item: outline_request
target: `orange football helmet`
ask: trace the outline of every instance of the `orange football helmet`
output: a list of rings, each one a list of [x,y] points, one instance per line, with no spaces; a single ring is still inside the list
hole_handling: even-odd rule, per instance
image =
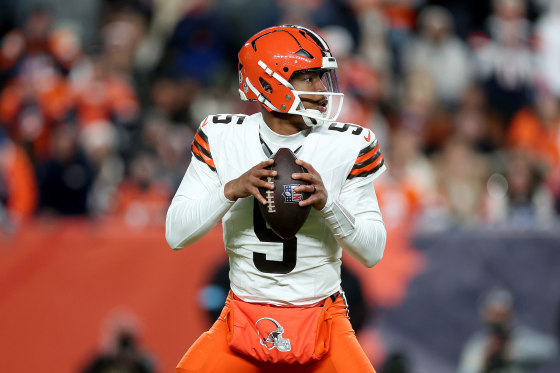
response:
[[[269,111],[273,111],[301,115],[308,126],[314,126],[336,120],[342,107],[343,95],[339,90],[336,74],[337,63],[335,57],[331,53],[327,44],[318,34],[304,27],[291,25],[283,25],[265,29],[256,34],[247,41],[239,52],[239,92],[242,100],[258,101]],[[317,95],[317,92],[296,91],[289,81],[295,71],[320,70],[325,92],[319,93],[326,96],[328,100],[327,110],[323,112],[317,110],[305,109],[299,95]]]

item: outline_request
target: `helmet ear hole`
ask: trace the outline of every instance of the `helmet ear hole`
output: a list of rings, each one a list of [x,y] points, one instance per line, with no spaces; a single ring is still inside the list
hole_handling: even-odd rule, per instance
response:
[[[263,90],[268,93],[272,93],[272,87],[267,81],[262,78],[259,78],[259,81]]]

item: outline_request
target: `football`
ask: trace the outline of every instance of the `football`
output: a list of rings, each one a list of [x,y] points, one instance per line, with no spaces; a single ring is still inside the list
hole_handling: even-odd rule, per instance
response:
[[[287,148],[280,148],[273,157],[275,163],[269,168],[277,171],[277,176],[273,178],[269,178],[274,184],[274,190],[259,188],[260,193],[267,201],[266,205],[259,203],[260,210],[265,220],[273,231],[282,239],[289,239],[293,238],[305,222],[309,214],[311,206],[300,207],[298,203],[303,200],[309,197],[310,193],[295,192],[293,188],[300,185],[309,183],[301,180],[295,180],[290,177],[294,173],[308,172],[305,168],[296,164],[295,162],[297,158],[291,150]]]

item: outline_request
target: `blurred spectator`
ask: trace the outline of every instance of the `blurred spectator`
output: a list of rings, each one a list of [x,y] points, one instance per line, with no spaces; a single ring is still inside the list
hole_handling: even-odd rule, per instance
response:
[[[526,17],[526,8],[524,0],[493,0],[493,13],[488,19],[488,26],[491,39],[486,43],[476,50],[479,65],[480,77],[483,81],[490,105],[503,115],[506,124],[515,112],[530,101],[532,92],[532,85],[534,81],[535,56],[528,43],[530,34],[529,23]]]
[[[83,57],[82,43],[78,36],[77,32],[72,27],[59,27],[52,31],[49,37],[49,51],[58,68],[63,75],[67,76]]]
[[[118,132],[112,123],[105,121],[93,122],[79,131],[79,144],[84,151],[87,158],[91,163],[94,175],[93,185],[88,200],[88,210],[95,216],[103,216],[113,207],[115,195],[118,187],[124,176],[125,162],[118,152]]]
[[[26,19],[23,31],[26,39],[25,48],[27,56],[35,56],[48,53],[48,39],[54,20],[50,11],[46,6],[36,5],[29,13]]]
[[[524,325],[515,319],[515,312],[513,299],[510,293],[502,289],[490,291],[485,298],[480,311],[480,318],[484,328],[477,332],[465,343],[459,364],[458,373],[525,373],[534,371],[539,366],[555,357],[558,351],[558,346],[554,338]]]
[[[31,217],[37,207],[38,195],[37,183],[33,167],[28,157],[21,147],[14,143],[9,139],[0,127],[0,232],[4,231],[10,233],[15,229],[23,222]]]
[[[437,186],[446,198],[449,216],[446,220],[447,224],[471,226],[477,224],[481,211],[485,181],[487,180],[488,170],[487,160],[473,149],[466,141],[455,136],[447,141],[442,151],[434,155],[434,165],[436,173]]]
[[[535,227],[539,226],[544,227],[554,223],[552,205],[552,198],[549,192],[543,183],[543,177],[542,172],[532,159],[521,152],[513,154],[509,160],[507,174],[506,178],[508,182],[508,219],[514,226],[521,227]]]
[[[454,33],[453,17],[445,8],[437,6],[430,6],[423,9],[419,16],[419,35],[410,39],[408,43],[403,46],[403,60],[406,73],[416,70],[426,71],[435,84],[437,100],[442,103],[450,105],[456,104],[473,76],[472,55],[463,42]]]
[[[195,2],[187,2],[180,0],[169,0],[165,1],[159,1],[151,2],[152,12],[151,21],[147,27],[147,30],[139,44],[135,56],[135,67],[142,73],[148,73],[153,71],[161,60],[164,53],[164,49],[167,41],[172,34],[178,22],[181,18],[184,12],[191,7],[196,6]]]
[[[0,86],[4,86],[7,82],[17,74],[17,69],[24,53],[25,43],[24,35],[18,30],[12,30],[1,39],[0,50]]]
[[[221,15],[216,10],[216,0],[210,1],[196,1],[197,6],[187,11],[177,25],[169,43],[171,49],[172,67],[175,77],[180,78],[190,78],[202,85],[218,84],[224,77],[220,75],[225,72],[227,68],[224,64],[226,57],[225,53],[229,36],[229,32]]]
[[[82,57],[82,41],[79,31],[79,27],[71,21],[56,24],[50,11],[45,7],[40,6],[30,11],[22,29],[13,29],[5,35],[1,42],[0,57],[0,83],[5,82],[21,74],[21,65],[27,61],[37,58],[49,58],[57,70],[65,75],[69,73],[74,64]]]
[[[507,144],[508,148],[525,150],[549,171],[554,170],[560,170],[560,110],[559,99],[553,95],[544,91],[540,91],[536,96],[533,106],[523,108],[516,113],[512,120],[507,133]]]
[[[556,201],[557,207],[560,208],[560,107],[559,98],[544,90],[538,92],[533,105],[519,110],[514,117],[507,134],[507,147],[510,149],[526,151],[534,161],[537,167],[541,168],[542,176],[546,181],[546,185],[549,189]]]
[[[0,124],[4,125],[12,138],[24,146],[34,163],[43,162],[50,156],[49,150],[53,127],[70,117],[73,106],[72,94],[68,83],[55,68],[52,59],[43,56],[31,59],[27,59],[20,65],[20,74],[9,82],[0,93]]]
[[[358,0],[352,0],[350,3],[353,8],[354,13],[359,23],[361,36],[357,46],[358,53],[365,57],[373,68],[386,80],[390,81],[392,76],[391,71],[392,57],[387,38],[388,27],[388,23],[383,10],[383,6],[381,1]],[[339,43],[329,43],[329,45],[336,45]],[[338,56],[340,54],[334,53]]]
[[[538,83],[546,89],[553,93],[555,96],[560,98],[560,69],[557,67],[560,66],[560,0],[550,0],[546,10],[539,18],[536,24],[535,33],[537,49],[538,67]]]
[[[198,99],[205,94],[205,90],[203,90],[195,80],[189,79],[185,79],[178,81],[166,76],[162,76],[155,79],[151,87],[150,99],[152,107],[146,111],[148,117],[153,115],[154,111],[158,115],[164,116],[166,120],[176,125],[192,125],[192,123],[198,124],[201,119],[198,113],[193,113],[191,107],[194,101]]]
[[[389,143],[389,124],[385,112],[385,103],[384,99],[387,91],[383,77],[362,59],[354,58],[346,63],[346,69],[348,84],[345,97],[349,97],[342,110],[340,120],[352,123],[360,123],[361,126],[375,131],[377,138],[384,143]]]
[[[413,34],[417,16],[417,12],[416,8],[424,2],[423,0],[397,0],[395,1],[382,1],[384,18],[386,21],[387,29],[386,36],[393,63],[392,66],[392,73],[397,78],[402,74],[404,61],[401,54],[403,45],[405,45]],[[356,0],[367,4],[371,0]]]
[[[151,373],[156,371],[150,358],[138,345],[137,337],[129,331],[123,330],[116,334],[114,345],[108,351],[104,351],[87,363],[85,368],[80,372],[85,373]]]
[[[46,12],[51,16],[54,25],[70,25],[76,31],[79,38],[84,41],[84,45],[89,45],[97,39],[99,30],[99,22],[102,15],[101,13],[102,7],[100,6],[103,1],[97,0],[81,0],[78,2],[71,2],[60,0],[24,0],[15,2],[19,5],[17,9],[16,19],[18,23],[23,19],[27,18],[29,13],[38,10]]]
[[[140,153],[131,160],[130,167],[128,175],[119,186],[115,198],[114,213],[118,216],[122,217],[129,226],[137,228],[143,228],[149,226],[163,226],[171,194],[170,185],[156,178],[156,172],[159,162],[155,156],[149,153]]]
[[[139,107],[134,89],[128,80],[128,76],[120,74],[111,68],[105,54],[95,54],[77,68],[72,77],[72,84],[76,100],[76,111],[78,122],[81,127],[100,120],[110,121],[122,126],[128,126],[134,124],[140,114]]]
[[[173,125],[167,121],[165,117],[156,113],[152,113],[146,117],[142,130],[142,142],[148,151],[152,152],[158,156],[160,163],[155,176],[159,180],[161,180],[169,185],[172,190],[178,187],[183,177],[192,153],[186,151],[192,142],[195,132],[190,126],[181,126]]]
[[[485,216],[492,223],[523,229],[533,229],[538,228],[545,229],[556,225],[554,214],[553,198],[543,181],[543,172],[530,156],[521,151],[508,152],[505,176],[498,173],[492,175],[488,181],[488,190],[485,203]]]
[[[125,76],[132,72],[135,60],[136,50],[142,40],[146,26],[144,20],[136,12],[122,12],[115,16],[107,23],[103,27],[101,31],[105,61],[107,67],[113,74]]]
[[[435,88],[434,82],[426,72],[422,71],[413,71],[402,78],[403,91],[399,97],[398,107],[396,108],[397,126],[412,131],[420,138],[422,142],[425,142],[428,136],[428,123],[434,111],[437,106]]]
[[[390,160],[387,174],[377,182],[376,190],[384,216],[384,220],[388,229],[403,227],[403,232],[412,228],[416,219],[421,215],[424,208],[432,208],[437,199],[437,195],[435,187],[435,176],[430,161],[421,151],[421,141],[413,132],[403,129],[392,132],[390,145],[387,151],[387,159]],[[432,216],[431,221],[433,227],[434,221]]]
[[[4,83],[17,76],[20,72],[19,70],[22,63],[31,59],[44,57],[49,55],[49,37],[53,22],[53,18],[49,10],[43,6],[30,7],[30,9],[21,28],[15,28],[9,31],[2,39],[0,54],[0,83]],[[28,9],[29,3],[28,5],[20,8]],[[3,13],[5,8],[1,8]]]
[[[503,146],[505,134],[500,121],[492,120],[493,114],[488,105],[485,92],[478,83],[473,82],[466,88],[461,97],[454,120],[454,133],[459,137],[463,139],[474,149],[482,153],[489,154],[500,149]]]
[[[63,124],[56,129],[53,135],[52,146],[52,159],[39,166],[38,179],[41,194],[40,205],[42,213],[54,213],[60,215],[85,215],[89,214],[87,202],[94,178],[92,166],[81,150],[78,143],[78,135],[76,129],[72,125]]]

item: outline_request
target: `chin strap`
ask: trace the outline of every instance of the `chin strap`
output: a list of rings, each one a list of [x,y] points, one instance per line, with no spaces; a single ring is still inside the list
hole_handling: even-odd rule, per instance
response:
[[[308,127],[315,127],[324,124],[325,121],[321,120],[319,120],[302,115],[301,115],[305,123]]]
[[[305,115],[301,114],[300,114],[302,117],[305,123],[308,127],[314,127],[322,125],[326,123],[328,121],[309,117]],[[307,109],[304,108],[303,103],[300,102],[300,108],[304,111],[308,111],[315,112],[320,114],[321,113],[317,110]]]

